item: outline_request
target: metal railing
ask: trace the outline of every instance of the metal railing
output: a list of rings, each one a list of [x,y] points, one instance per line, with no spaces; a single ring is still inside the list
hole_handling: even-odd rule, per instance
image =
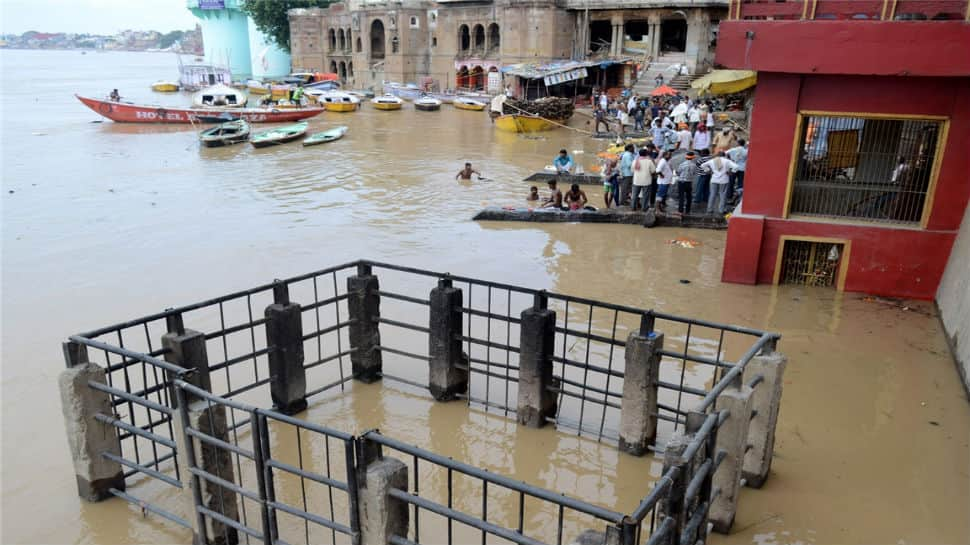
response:
[[[219,536],[275,543],[358,542],[360,537],[359,483],[361,443],[370,443],[411,459],[409,489],[390,494],[411,507],[413,525],[411,535],[394,537],[393,543],[418,543],[430,536],[447,536],[448,543],[492,536],[520,544],[561,543],[582,528],[602,528],[621,543],[654,543],[676,528],[685,544],[706,530],[706,510],[717,496],[709,484],[723,456],[713,451],[716,431],[730,413],[714,409],[719,395],[737,383],[754,355],[774,350],[776,334],[512,285],[371,261],[357,261],[191,304],[70,337],[66,353],[85,347],[94,363],[105,370],[105,383],[89,382],[88,387],[107,396],[115,414],[97,414],[94,419],[117,429],[120,454],[105,452],[103,457],[123,466],[126,490],[112,489],[111,493],[181,526]],[[472,407],[505,416],[515,415],[519,367],[521,313],[540,302],[556,313],[552,360],[557,410],[550,420],[560,428],[602,440],[616,440],[623,394],[626,337],[662,330],[668,343],[661,350],[656,417],[664,423],[653,448],[663,451],[661,437],[685,436],[691,443],[629,515],[504,477],[371,431],[359,437],[265,408],[273,381],[269,358],[284,348],[268,344],[269,308],[299,302],[306,398],[345,388],[355,374],[349,363],[356,350],[347,331],[352,326],[349,277],[372,269],[380,279],[380,312],[374,320],[381,337],[373,349],[387,355],[380,376],[413,388],[427,389],[430,381],[414,360],[428,362],[429,299],[414,294],[427,293],[442,279],[462,290],[463,331],[457,336],[467,359],[468,385],[461,397]],[[490,504],[517,505],[517,511],[489,508]],[[192,510],[180,499],[191,490]],[[674,518],[675,502],[688,517]],[[436,490],[428,482],[446,483]],[[268,308],[261,318],[255,309]]]
[[[962,21],[970,18],[970,3],[966,0],[729,0],[729,19],[760,20],[839,20],[862,21],[871,20],[894,21]]]

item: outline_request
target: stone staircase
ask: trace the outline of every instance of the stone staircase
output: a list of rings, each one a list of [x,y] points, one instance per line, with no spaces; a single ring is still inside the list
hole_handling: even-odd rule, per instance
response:
[[[656,88],[654,81],[658,73],[663,74],[665,84],[679,91],[684,92],[689,91],[691,83],[702,75],[679,75],[678,68],[685,60],[683,55],[660,55],[658,60],[649,64],[633,87],[635,93],[642,95],[648,94]]]

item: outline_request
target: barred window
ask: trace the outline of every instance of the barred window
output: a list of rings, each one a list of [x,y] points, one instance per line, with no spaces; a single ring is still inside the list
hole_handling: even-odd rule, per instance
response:
[[[793,215],[817,216],[886,223],[910,224],[921,222],[943,122],[932,120],[821,116],[806,116],[799,137],[799,153],[794,178],[789,212]]]

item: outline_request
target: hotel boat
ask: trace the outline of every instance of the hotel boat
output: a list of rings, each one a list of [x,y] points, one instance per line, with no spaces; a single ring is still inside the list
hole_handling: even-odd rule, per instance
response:
[[[157,81],[151,85],[152,91],[159,92],[177,92],[179,89],[179,84],[174,82],[166,81]]]
[[[360,104],[360,99],[346,92],[334,91],[319,92],[307,91],[307,96],[314,98],[318,104],[324,107],[327,111],[336,112],[351,112],[357,110]]]
[[[473,111],[480,111],[485,110],[486,104],[480,101],[460,96],[453,100],[452,104],[455,108]]]
[[[494,123],[496,128],[508,132],[527,133],[551,130],[557,128],[559,124],[564,124],[569,120],[548,120],[542,117],[518,114],[505,114],[495,118]]]
[[[216,107],[239,108],[243,107],[247,102],[248,98],[245,92],[233,88],[222,84],[218,84],[206,88],[197,92],[193,95],[193,104],[197,107]]]
[[[370,101],[377,110],[400,110],[403,104],[403,100],[396,96],[388,94],[376,97]]]
[[[202,123],[204,118],[211,119],[228,114],[251,123],[274,123],[298,121],[316,116],[323,112],[324,108],[306,108],[286,110],[243,108],[169,108],[156,105],[151,106],[97,99],[75,95],[85,105],[97,113],[115,122],[170,124]]]

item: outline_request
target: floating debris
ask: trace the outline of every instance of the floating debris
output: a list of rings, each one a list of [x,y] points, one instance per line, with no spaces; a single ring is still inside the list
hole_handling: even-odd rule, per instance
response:
[[[679,237],[668,241],[666,243],[680,246],[686,248],[695,248],[701,245],[701,242],[691,239],[683,237]]]

